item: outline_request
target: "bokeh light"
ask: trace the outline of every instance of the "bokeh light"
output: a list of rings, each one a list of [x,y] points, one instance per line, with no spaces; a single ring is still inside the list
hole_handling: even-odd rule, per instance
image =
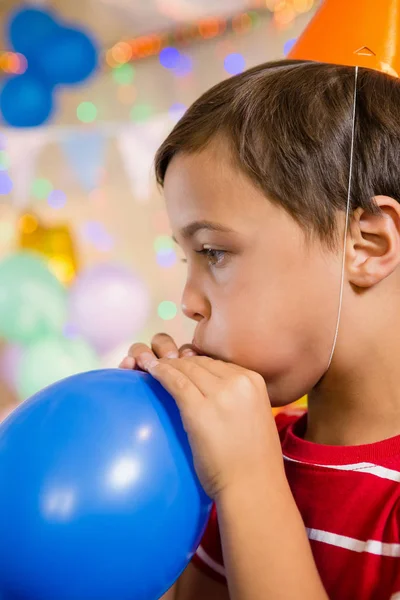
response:
[[[95,121],[98,112],[96,106],[91,102],[86,101],[80,103],[77,108],[77,116],[80,121],[84,123],[90,123]]]
[[[36,198],[40,200],[46,199],[52,191],[53,187],[50,181],[44,178],[38,178],[33,181],[32,187],[32,195]]]
[[[102,252],[108,252],[112,249],[114,245],[114,241],[110,234],[107,231],[102,223],[95,221],[89,221],[83,224],[82,231],[84,238],[88,241],[93,244],[94,247]]]
[[[112,59],[115,63],[123,64],[128,62],[132,57],[132,48],[130,44],[126,42],[122,41],[113,46],[110,51]]]
[[[178,121],[185,113],[187,109],[187,107],[183,104],[178,102],[171,105],[168,112],[170,116],[174,121]]]
[[[175,250],[171,249],[167,249],[169,250],[164,250],[157,252],[157,263],[160,267],[165,268],[169,268],[173,266],[177,263],[177,256]]]
[[[292,0],[293,7],[296,12],[302,14],[300,13],[305,13],[309,11],[313,8],[315,1],[316,0]]]
[[[133,121],[140,122],[147,120],[152,114],[153,112],[151,105],[147,104],[138,104],[131,108],[130,117]]]
[[[6,136],[2,133],[0,131],[0,149],[3,150],[6,148]]]
[[[10,165],[9,157],[6,151],[4,150],[0,150],[0,170],[7,170]]]
[[[232,20],[232,28],[235,33],[244,33],[248,31],[252,28],[253,24],[252,19],[249,14],[246,13],[235,16]]]
[[[157,236],[154,241],[154,248],[155,252],[170,251],[168,250],[174,249],[174,243],[171,237],[166,235],[160,235],[162,236]]]
[[[13,184],[7,172],[5,171],[0,171],[0,195],[5,195],[9,194],[12,190],[13,188]]]
[[[114,79],[118,84],[123,85],[127,85],[132,83],[134,79],[135,75],[135,69],[131,64],[127,63],[116,67],[113,70],[113,75]]]
[[[239,53],[231,53],[225,57],[224,63],[224,67],[227,72],[231,75],[236,75],[244,71],[246,66],[245,60],[243,56]]]
[[[287,56],[290,52],[294,46],[297,40],[297,38],[293,38],[288,40],[287,40],[284,45],[284,56]]]
[[[25,56],[19,53],[11,52],[7,51],[5,52],[0,52],[0,71],[4,71],[6,73],[13,74],[17,75],[22,74],[26,71],[28,65]]]
[[[293,7],[283,2],[283,8],[277,8],[274,14],[273,20],[275,25],[278,30],[282,30],[287,28],[293,24],[295,20],[296,16],[296,12]]]
[[[165,268],[169,268],[173,266],[177,263],[177,257],[174,246],[174,242],[170,236],[162,235],[156,237],[154,241],[154,247],[156,254],[157,259],[157,263],[160,267]]]
[[[173,69],[177,67],[181,56],[179,50],[175,48],[171,47],[166,47],[161,51],[159,56],[160,64],[165,68],[169,69]]]
[[[161,319],[166,320],[171,320],[176,317],[177,313],[177,307],[175,303],[174,302],[165,300],[160,303],[158,307],[158,315]]]
[[[204,39],[210,39],[219,35],[225,31],[226,27],[226,23],[222,20],[215,18],[210,18],[208,19],[202,19],[198,24],[198,29],[200,36]]]
[[[55,209],[59,209],[63,208],[66,204],[67,200],[66,194],[61,190],[56,190],[56,189],[51,191],[48,197],[48,205]]]
[[[184,77],[189,74],[193,71],[193,62],[190,56],[185,54],[181,54],[177,64],[172,70],[175,75],[179,77]]]

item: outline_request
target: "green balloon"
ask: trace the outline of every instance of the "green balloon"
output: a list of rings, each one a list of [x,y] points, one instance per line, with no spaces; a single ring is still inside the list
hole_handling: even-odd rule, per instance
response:
[[[45,261],[37,254],[21,252],[9,256],[0,262],[0,335],[7,340],[27,343],[49,334],[61,334],[66,320],[67,308],[66,290],[48,268]]]
[[[99,360],[92,348],[82,339],[67,339],[60,337],[47,337],[28,345],[23,352],[17,375],[17,390],[21,399],[25,400],[44,388],[59,380],[81,372],[94,370],[99,368]]]

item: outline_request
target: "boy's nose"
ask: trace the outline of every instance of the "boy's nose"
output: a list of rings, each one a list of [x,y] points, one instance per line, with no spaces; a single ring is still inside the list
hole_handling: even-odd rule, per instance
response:
[[[184,314],[187,317],[198,322],[202,320],[204,318],[203,317],[200,313],[189,307],[185,304],[183,302],[181,306]]]

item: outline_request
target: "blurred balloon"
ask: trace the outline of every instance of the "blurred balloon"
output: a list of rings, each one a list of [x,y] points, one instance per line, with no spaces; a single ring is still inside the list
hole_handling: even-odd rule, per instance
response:
[[[101,356],[100,361],[100,367],[103,369],[112,369],[117,367],[126,356],[132,344],[141,342],[147,345],[150,345],[154,332],[149,329],[145,329],[135,334],[134,339],[130,338],[119,344],[109,351]]]
[[[83,32],[75,29],[60,27],[36,46],[32,55],[43,79],[51,86],[59,84],[74,84],[82,82],[86,79],[93,73],[97,66],[98,54],[97,49],[91,39]]]
[[[48,87],[41,79],[31,73],[29,70],[24,74],[8,79],[1,90],[0,97],[0,110],[4,119],[10,126],[17,127],[34,127],[45,123],[51,115],[53,108],[52,88]]]
[[[69,323],[101,354],[106,353],[128,339],[132,339],[144,326],[148,316],[150,300],[148,291],[143,281],[122,266],[109,264],[95,266],[78,276],[71,288],[69,302]]]
[[[118,370],[105,370],[76,376],[54,385],[18,407],[0,427],[0,595],[21,600],[89,600],[157,600],[172,585],[189,562],[200,542],[209,516],[211,502],[201,487],[194,470],[191,452],[175,401],[148,373]]]
[[[18,369],[17,391],[22,399],[27,398],[53,383],[71,375],[99,368],[99,363],[95,353],[85,341],[80,339],[65,339],[61,337],[45,337],[29,345],[23,352]]]
[[[23,348],[18,344],[7,344],[2,350],[0,354],[0,379],[6,383],[11,390],[16,390],[18,372],[23,352]]]
[[[0,333],[6,340],[26,343],[48,334],[62,332],[66,317],[66,294],[65,290],[58,280],[48,269],[45,262],[33,254],[23,253],[16,253],[6,258],[0,262]]]
[[[9,40],[15,51],[25,54],[29,53],[35,46],[38,43],[54,32],[58,30],[58,25],[50,13],[30,7],[23,7],[11,13],[11,17],[8,23],[7,34]]]
[[[22,75],[9,79],[5,84],[0,95],[0,108],[5,122],[14,127],[33,127],[41,125],[51,116],[53,109],[53,96],[54,86],[61,84],[74,84],[82,82],[95,71],[98,61],[98,50],[91,38],[85,33],[70,26],[63,26],[56,22],[51,13],[30,7],[24,7],[11,14],[8,26],[8,37],[15,50],[24,54],[28,64],[28,71]]]

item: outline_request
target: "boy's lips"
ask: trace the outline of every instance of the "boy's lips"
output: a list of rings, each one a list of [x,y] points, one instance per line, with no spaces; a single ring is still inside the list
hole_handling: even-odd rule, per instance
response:
[[[205,356],[218,360],[220,359],[220,357],[214,354],[207,352],[204,350],[193,340],[191,344],[196,353],[201,356]]]
[[[200,347],[194,340],[192,340],[191,344],[193,348],[196,352],[196,353],[201,355],[205,355],[205,353]]]

